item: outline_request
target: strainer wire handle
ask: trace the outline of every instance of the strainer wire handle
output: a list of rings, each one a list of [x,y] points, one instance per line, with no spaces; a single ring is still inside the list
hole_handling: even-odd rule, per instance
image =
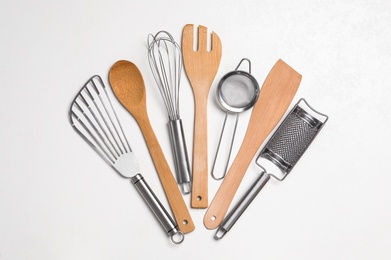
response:
[[[211,174],[214,180],[220,180],[224,178],[227,172],[231,154],[233,146],[234,141],[234,137],[236,132],[239,116],[238,112],[237,114],[236,112],[236,119],[234,128],[229,148],[229,152],[226,160],[224,170],[222,175],[220,176],[216,176],[215,172],[215,168],[218,156],[220,150],[221,142],[223,138],[224,131],[228,116],[229,112],[227,110],[226,113],[219,140],[218,145],[213,164]]]
[[[235,69],[235,71],[238,70],[241,65],[243,61],[247,61],[248,63],[249,68],[248,69],[248,73],[251,74],[251,61],[247,58],[243,58],[239,63]]]
[[[225,129],[225,126],[228,118],[229,112],[227,109],[225,116],[225,117],[221,131],[219,140],[215,156],[212,167],[211,174],[212,178],[216,180],[220,180],[224,178],[227,172],[232,150],[237,127],[239,117],[239,113],[235,113],[236,117],[234,128],[232,135],[231,140],[229,147],[229,151],[225,164],[224,170],[222,175],[218,177],[215,173],[216,169],[215,169],[218,156]],[[247,58],[243,58],[239,63],[235,69],[235,71],[237,71],[241,65],[243,61],[247,61],[248,63],[248,73],[251,74],[251,61]]]

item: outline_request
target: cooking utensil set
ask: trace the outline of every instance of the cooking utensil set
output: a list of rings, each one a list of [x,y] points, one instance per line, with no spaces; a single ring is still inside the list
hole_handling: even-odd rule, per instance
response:
[[[217,180],[224,179],[209,206],[208,199],[208,164],[207,107],[210,89],[219,68],[222,52],[222,45],[219,37],[214,31],[209,38],[207,27],[198,26],[197,32],[198,42],[194,47],[195,25],[188,24],[183,27],[181,47],[167,31],[161,31],[154,35],[150,34],[147,39],[148,59],[151,71],[166,108],[168,119],[168,131],[170,138],[175,166],[176,180],[164,155],[150,122],[147,110],[146,91],[142,74],[134,63],[125,60],[115,61],[109,72],[109,81],[115,96],[135,119],[143,135],[174,218],[171,217],[141,174],[137,160],[121,125],[108,92],[100,76],[93,76],[82,88],[73,100],[69,113],[71,125],[96,152],[116,171],[124,178],[129,178],[173,242],[179,245],[184,239],[184,234],[192,232],[195,226],[182,195],[191,194],[191,207],[201,209],[208,208],[204,217],[204,226],[209,229],[218,228],[214,238],[220,239],[226,234],[266,183],[271,176],[281,180],[287,175],[326,122],[327,117],[310,108],[304,109],[297,104],[279,127],[259,156],[268,159],[284,171],[285,176],[280,179],[260,165],[263,171],[245,195],[228,215],[224,218],[249,165],[259,148],[283,117],[295,95],[301,80],[301,75],[282,60],[278,60],[269,73],[261,89],[251,73],[251,64],[249,59],[243,58],[234,71],[229,72],[219,81],[216,96],[226,113],[211,173],[212,177]],[[181,74],[183,66],[192,89],[195,105],[192,168],[190,166],[179,106],[179,94]],[[240,112],[253,108],[245,136],[232,165],[228,168]],[[236,114],[234,130],[230,139],[228,156],[225,160],[223,170],[218,176],[215,172],[227,119],[230,114]],[[248,62],[248,71],[238,70],[243,61]],[[209,51],[207,40],[211,41]]]
[[[254,155],[270,133],[280,120],[289,106],[299,86],[302,76],[282,60],[278,60],[269,73],[261,89],[258,100],[253,109],[244,139],[238,153],[218,190],[207,211],[204,218],[204,224],[209,229],[217,228],[223,219]]]

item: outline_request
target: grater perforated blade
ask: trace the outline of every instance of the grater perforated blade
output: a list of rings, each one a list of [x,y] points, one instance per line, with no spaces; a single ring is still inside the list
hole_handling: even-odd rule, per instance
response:
[[[313,109],[309,105],[304,99],[300,99],[294,107],[285,118],[273,134],[258,156],[255,161],[258,166],[262,169],[261,173],[244,195],[222,222],[215,235],[215,239],[220,239],[228,232],[268,181],[272,177],[280,181],[284,180],[302,156],[324,125],[329,117],[320,113]],[[276,166],[275,168],[281,171],[280,173],[270,172],[269,168],[260,162],[262,158]]]
[[[261,157],[269,160],[274,164],[285,174],[283,178],[289,173],[307,149],[327,120],[327,116],[323,115],[309,107],[308,103],[303,99],[301,99],[284,120],[272,136],[266,145],[262,150],[257,160],[257,164],[262,167],[262,165],[258,162]],[[300,104],[305,105],[315,113],[316,113],[321,117],[323,117],[323,121],[317,118],[299,105]],[[282,179],[276,177],[276,179]]]

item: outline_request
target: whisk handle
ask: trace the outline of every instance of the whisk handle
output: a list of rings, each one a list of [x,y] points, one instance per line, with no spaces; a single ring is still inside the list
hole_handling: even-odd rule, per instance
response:
[[[184,237],[183,233],[178,229],[178,227],[174,221],[170,216],[166,210],[147,183],[141,174],[137,174],[131,178],[133,184],[143,198],[146,203],[152,211],[164,229],[171,238],[171,241],[176,244],[182,243]]]
[[[183,128],[182,121],[181,119],[177,119],[173,120],[170,120],[168,124],[170,136],[174,157],[175,166],[176,170],[177,182],[181,187],[183,194],[187,194],[191,192],[191,179],[190,168],[185,139]]]

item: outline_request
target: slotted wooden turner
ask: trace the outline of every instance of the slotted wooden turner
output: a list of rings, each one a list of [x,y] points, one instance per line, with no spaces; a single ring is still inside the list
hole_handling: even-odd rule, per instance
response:
[[[278,123],[288,108],[299,86],[302,76],[282,60],[278,60],[269,73],[261,89],[259,97],[257,102],[253,109],[245,136],[242,144],[226,176],[207,211],[204,218],[204,225],[209,229],[217,228],[221,223],[244,176],[248,167],[260,146]]]
[[[184,26],[182,37],[182,53],[185,70],[193,90],[195,107],[194,132],[193,147],[192,188],[191,207],[196,208],[208,208],[208,164],[207,141],[207,107],[209,90],[215,77],[220,63],[222,51],[221,41],[217,34],[213,32],[211,38],[212,43],[210,52],[207,49],[207,28],[203,26],[198,26],[198,48],[195,52],[193,44],[194,36],[194,24],[188,24]]]

